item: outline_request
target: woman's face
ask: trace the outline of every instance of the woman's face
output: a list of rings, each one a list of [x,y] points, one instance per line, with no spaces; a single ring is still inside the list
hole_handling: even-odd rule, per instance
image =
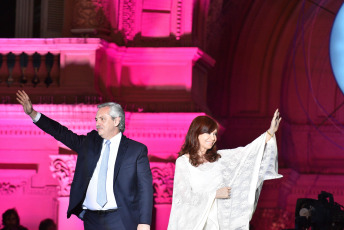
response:
[[[214,132],[208,133],[204,133],[199,135],[198,138],[200,147],[200,151],[203,153],[208,150],[212,148],[215,143],[217,139],[217,130],[212,131]]]

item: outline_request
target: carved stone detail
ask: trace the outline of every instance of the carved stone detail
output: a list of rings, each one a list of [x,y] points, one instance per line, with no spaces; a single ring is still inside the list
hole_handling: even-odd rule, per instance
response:
[[[155,163],[151,163],[151,169],[153,178],[154,196],[154,200],[156,204],[171,204],[172,202],[173,188],[173,181],[175,168],[175,164],[171,163],[159,163],[153,162]]]
[[[106,17],[106,6],[107,1],[101,0],[76,0],[74,7],[74,11],[73,26],[74,29],[96,28],[94,29],[101,28],[109,28],[109,22]]]
[[[69,196],[70,194],[70,190],[73,179],[77,157],[76,155],[50,155],[51,161],[50,169],[53,174],[54,178],[58,179],[59,184],[58,189],[58,195],[61,196]]]
[[[135,35],[135,9],[136,1],[134,0],[124,0],[122,6],[122,26],[124,33],[124,35],[126,40],[133,40],[133,39]]]
[[[151,162],[151,168],[153,179],[154,195],[154,199],[156,204],[169,204],[172,202],[173,186],[173,182],[175,166],[173,163],[163,163]],[[71,184],[73,179],[77,157],[76,155],[51,155],[50,157],[52,161],[51,162],[50,170],[53,172],[53,177],[57,179],[59,183],[58,190],[58,195],[63,197],[64,196],[69,196],[70,192]]]
[[[179,40],[181,36],[182,30],[182,2],[183,4],[182,0],[178,0],[177,2],[176,19],[176,39]]]
[[[23,181],[22,183],[18,184],[14,184],[10,182],[0,182],[0,195],[11,195],[17,192],[19,188],[24,187],[26,184],[27,183]]]

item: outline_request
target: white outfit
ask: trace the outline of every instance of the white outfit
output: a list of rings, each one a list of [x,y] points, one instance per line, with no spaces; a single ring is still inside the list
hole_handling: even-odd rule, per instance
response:
[[[169,222],[168,230],[248,230],[250,221],[258,200],[262,185],[264,180],[280,178],[283,176],[278,174],[277,151],[276,139],[273,137],[266,143],[266,132],[251,143],[246,146],[228,150],[219,150],[218,153],[222,156],[216,162],[210,163],[205,163],[197,167],[191,165],[188,158],[184,155],[180,157],[176,160],[172,206]],[[217,189],[227,186],[231,187],[230,199],[215,199]]]

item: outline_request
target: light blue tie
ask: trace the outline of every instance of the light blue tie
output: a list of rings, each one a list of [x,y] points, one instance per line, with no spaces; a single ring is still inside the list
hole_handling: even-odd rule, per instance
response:
[[[102,159],[101,163],[98,177],[97,192],[97,203],[102,207],[104,207],[107,202],[106,187],[106,180],[107,174],[108,162],[110,150],[110,143],[111,143],[108,139],[105,143],[105,148]]]

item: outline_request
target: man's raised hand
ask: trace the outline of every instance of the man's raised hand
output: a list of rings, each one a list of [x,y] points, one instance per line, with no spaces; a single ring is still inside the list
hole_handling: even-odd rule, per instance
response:
[[[17,100],[23,107],[24,112],[32,118],[36,116],[37,113],[33,108],[31,101],[29,97],[24,90],[18,90],[16,94],[17,98],[16,98]]]

